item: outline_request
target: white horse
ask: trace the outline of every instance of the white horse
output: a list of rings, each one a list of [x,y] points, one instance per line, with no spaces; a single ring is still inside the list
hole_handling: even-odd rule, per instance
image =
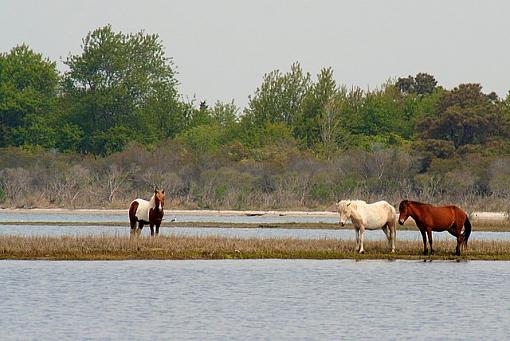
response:
[[[365,230],[369,230],[382,229],[386,235],[388,242],[391,247],[391,252],[395,252],[396,226],[396,211],[392,205],[385,201],[380,201],[370,204],[360,200],[343,200],[337,203],[338,211],[340,215],[340,222],[341,226],[345,225],[347,218],[351,220],[354,226],[356,235],[356,250],[360,253],[364,253],[363,243]]]

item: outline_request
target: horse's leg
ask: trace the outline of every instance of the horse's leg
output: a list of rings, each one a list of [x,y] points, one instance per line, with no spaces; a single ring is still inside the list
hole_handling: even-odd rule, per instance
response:
[[[360,236],[360,248],[359,253],[364,253],[364,245],[363,247],[364,238],[365,228],[363,227],[361,227],[359,232]]]
[[[455,255],[459,256],[461,255],[461,251],[460,250],[463,243],[463,236],[461,232],[461,228],[456,232],[457,236],[457,243]]]
[[[136,232],[136,220],[131,219],[130,222],[130,236],[133,236]]]
[[[420,227],[419,228],[420,232],[422,236],[424,249],[423,254],[423,255],[427,255],[428,254],[427,243],[426,233],[424,228]]]
[[[356,251],[359,251],[360,243],[360,231],[358,227],[353,228],[355,229],[356,243]]]
[[[152,223],[150,223],[151,236],[154,236],[154,224]]]
[[[142,231],[144,224],[143,222],[139,221],[137,232],[137,235],[140,235]]]
[[[387,237],[389,245],[391,248],[391,252],[395,252],[395,237],[396,233],[395,228],[395,224],[393,223],[387,223],[383,228],[383,230],[385,233]]]
[[[156,225],[156,236],[160,235],[159,234],[160,223],[159,225],[159,223],[156,223],[155,227]]]
[[[390,230],[392,243],[392,252],[395,252],[396,234],[396,225],[394,221],[393,222],[390,226]]]
[[[388,222],[387,224],[386,223],[382,228],[382,229],[386,236],[388,241],[388,244],[391,248],[392,246],[392,240],[391,233]],[[394,250],[394,246],[392,249],[392,253]]]
[[[432,245],[432,230],[431,228],[427,228],[427,236],[429,240],[430,250],[430,255],[432,255],[434,253]]]
[[[390,239],[390,236],[388,226],[388,224],[385,224],[382,228],[382,229],[386,236],[389,242]]]

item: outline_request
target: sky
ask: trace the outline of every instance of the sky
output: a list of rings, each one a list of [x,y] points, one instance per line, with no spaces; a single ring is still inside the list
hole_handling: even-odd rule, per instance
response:
[[[179,90],[184,100],[233,102],[242,108],[248,103],[248,99],[262,83],[264,74],[277,69],[286,73],[293,62],[299,62],[304,70],[315,76],[323,67],[332,67],[337,84],[372,89],[379,87],[388,80],[424,72],[434,75],[439,84],[450,89],[462,83],[480,83],[486,93],[493,91],[504,98],[510,89],[510,19],[510,1],[440,0],[354,0],[350,1],[334,0],[184,0],[180,1],[134,0],[89,0],[85,1],[53,0],[0,0],[0,52],[7,52],[16,45],[26,43],[35,51],[56,62],[60,71],[66,70],[63,62],[71,54],[80,54],[82,41],[88,32],[110,23],[114,31],[157,33],[166,49],[166,55],[172,58],[178,72]]]

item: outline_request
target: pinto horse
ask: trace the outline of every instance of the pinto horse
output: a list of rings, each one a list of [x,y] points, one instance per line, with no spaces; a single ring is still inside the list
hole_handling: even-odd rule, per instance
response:
[[[415,220],[416,224],[420,231],[423,239],[424,250],[423,254],[428,255],[427,244],[427,236],[430,246],[430,254],[433,254],[432,243],[432,231],[440,232],[447,231],[457,238],[456,255],[460,255],[460,250],[461,246],[467,247],[467,243],[471,232],[471,224],[466,213],[458,207],[453,205],[438,207],[423,203],[407,200],[403,200],[399,206],[399,224],[403,225],[406,219],[410,216]],[[464,226],[464,232],[461,231]]]
[[[163,210],[165,198],[165,194],[164,190],[160,191],[155,189],[153,195],[149,201],[141,199],[135,199],[130,205],[129,212],[129,216],[131,231],[131,235],[139,235],[145,224],[149,224],[151,232],[151,236],[154,236],[154,225],[156,228],[155,234],[158,235],[161,222],[163,218],[164,212]],[[138,230],[136,226],[138,221]]]

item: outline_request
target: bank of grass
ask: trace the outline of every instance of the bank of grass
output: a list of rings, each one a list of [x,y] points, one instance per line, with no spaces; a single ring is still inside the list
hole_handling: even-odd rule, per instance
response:
[[[353,251],[355,242],[329,239],[307,240],[285,238],[263,239],[248,239],[217,237],[162,236],[155,238],[141,237],[137,238],[106,236],[92,236],[76,237],[62,236],[58,237],[40,236],[29,237],[15,236],[0,236],[0,259],[91,260],[167,259],[271,259],[373,259],[442,260],[510,260],[510,241],[471,241],[468,248],[460,258],[452,254],[455,247],[454,241],[437,241],[434,245],[436,253],[432,256],[422,256],[422,242],[408,241],[397,241],[397,253],[391,254],[386,241],[365,241],[366,253],[361,255]]]

